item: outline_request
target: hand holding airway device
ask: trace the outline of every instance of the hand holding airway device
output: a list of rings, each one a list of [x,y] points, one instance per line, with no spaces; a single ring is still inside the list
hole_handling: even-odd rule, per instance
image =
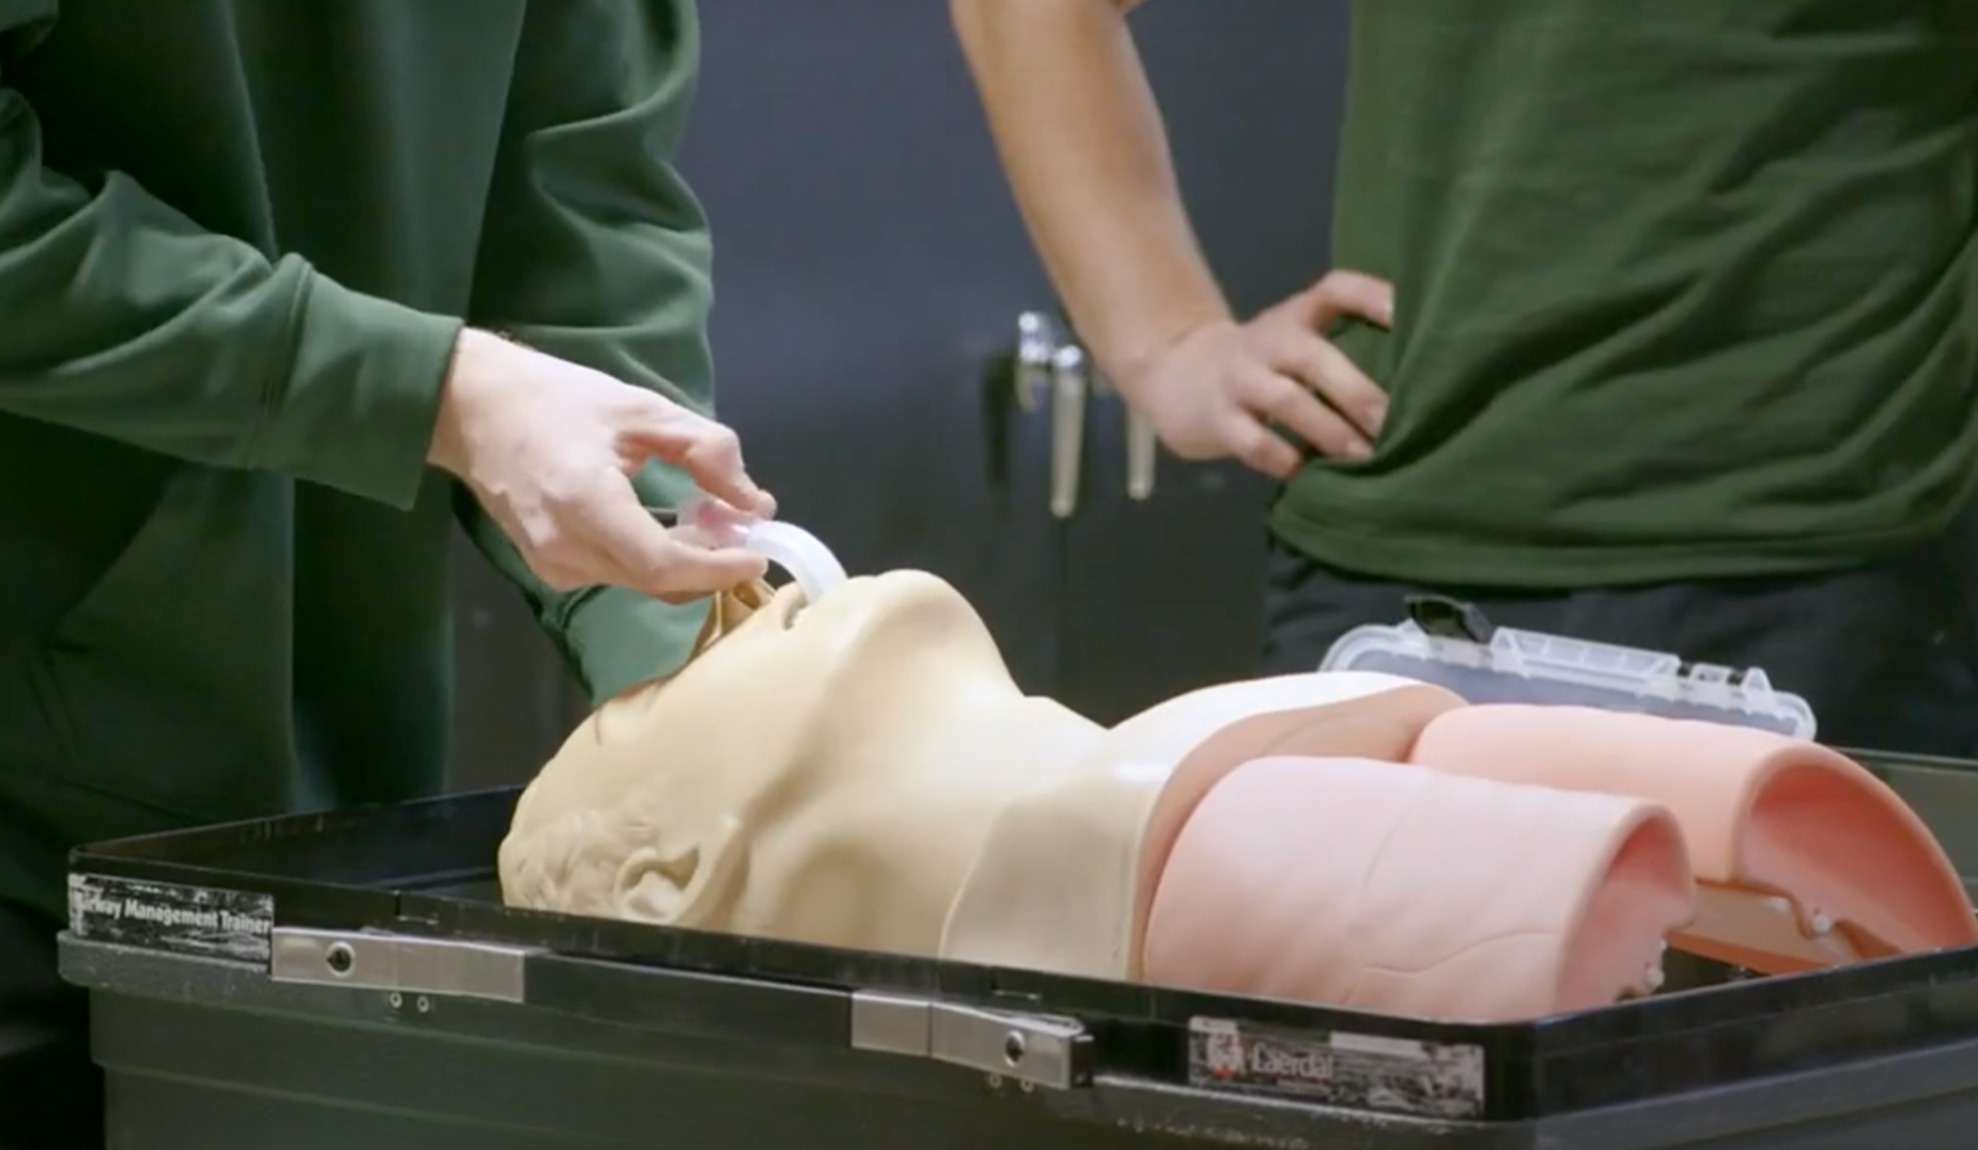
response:
[[[681,540],[711,547],[741,547],[759,555],[788,572],[811,604],[848,579],[847,573],[831,551],[811,533],[791,523],[754,517],[696,490],[683,501],[677,512],[653,511],[657,517],[673,526],[673,533]]]

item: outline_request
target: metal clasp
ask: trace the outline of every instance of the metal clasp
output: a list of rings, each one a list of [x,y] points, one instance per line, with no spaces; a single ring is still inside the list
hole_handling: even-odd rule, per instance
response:
[[[342,986],[390,993],[485,999],[514,1003],[524,1003],[526,959],[536,951],[530,948],[376,933],[277,928],[272,933],[271,980],[279,982]]]
[[[852,995],[851,1046],[858,1050],[926,1058],[1037,1086],[1066,1090],[1088,1081],[1091,1038],[1083,1024],[1073,1019],[1003,1012],[877,992],[856,992]]]

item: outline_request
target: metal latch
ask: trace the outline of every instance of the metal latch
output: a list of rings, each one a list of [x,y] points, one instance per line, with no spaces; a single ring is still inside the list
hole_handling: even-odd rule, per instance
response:
[[[1005,1012],[875,992],[856,992],[852,995],[851,1046],[857,1050],[923,1057],[1038,1086],[1067,1089],[1087,1082],[1091,1037],[1078,1020]]]
[[[524,1002],[526,960],[534,949],[482,943],[378,933],[276,928],[272,933],[271,978],[278,982],[335,985],[394,993],[487,999],[515,1003]]]
[[[1408,618],[1431,637],[1457,639],[1480,645],[1488,645],[1496,629],[1479,607],[1465,601],[1439,595],[1406,595],[1404,602]]]

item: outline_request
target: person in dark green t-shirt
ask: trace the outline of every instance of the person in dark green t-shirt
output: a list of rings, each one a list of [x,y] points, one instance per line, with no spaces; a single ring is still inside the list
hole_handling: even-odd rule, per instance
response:
[[[695,596],[759,576],[763,561],[742,551],[684,548],[653,519],[695,487],[765,514],[774,503],[748,479],[734,434],[710,417],[709,242],[701,209],[673,169],[698,68],[698,32],[691,0],[0,0],[0,754],[0,1145],[30,1149],[102,1145],[100,1083],[89,1062],[81,1001],[55,977],[66,851],[84,842],[281,812],[307,793],[339,803],[403,800],[438,788],[451,715],[447,551],[454,522],[516,583],[595,701],[679,666],[706,614]]]
[[[1970,503],[1978,472],[1978,5],[1836,0],[1676,0],[1633,6],[1566,0],[1371,0],[1353,5],[1347,98],[1334,206],[1331,274],[1257,317],[1232,316],[1194,240],[1125,13],[1137,0],[951,0],[958,29],[1013,186],[1050,273],[1098,364],[1181,457],[1235,457],[1283,481],[1272,507],[1265,670],[1309,671],[1351,626],[1398,621],[1410,592],[1452,593],[1477,603],[1494,622],[1765,671],[1775,685],[1808,698],[1828,743],[1978,757],[1978,517]]]

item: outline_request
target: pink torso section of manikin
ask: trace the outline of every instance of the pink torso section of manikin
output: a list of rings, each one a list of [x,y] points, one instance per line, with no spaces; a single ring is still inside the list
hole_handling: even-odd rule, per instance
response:
[[[1197,805],[1171,850],[1154,901],[1144,941],[1145,977],[1156,983],[1455,1021],[1510,1021],[1605,1005],[1658,987],[1666,935],[1692,916],[1691,880],[1680,832],[1667,810],[1642,800],[1508,784],[1369,759],[1283,756],[1250,760],[1221,779]],[[1533,844],[1543,844],[1543,864],[1534,866]]]
[[[1924,824],[1888,786],[1847,757],[1806,741],[1737,726],[1564,706],[1478,705],[1447,710],[1428,721],[1407,758],[1435,770],[1570,790],[1636,796],[1665,805],[1679,820],[1700,886],[1702,914],[1674,940],[1685,949],[1771,974],[1865,958],[1978,944],[1978,918],[1954,868]]]
[[[1201,797],[1245,760],[1275,753],[1331,753],[1393,759],[1402,756],[1429,717],[1463,700],[1444,690],[1385,675],[1307,675],[1214,686],[1171,699],[1108,730],[1079,763],[1068,766],[1061,780],[1034,786],[1000,811],[951,906],[941,942],[941,956],[967,962],[1096,978],[1135,980],[1143,978],[1141,938],[1167,853]]]
[[[1912,811],[1856,763],[1817,746],[1737,727],[1564,707],[1467,706],[1448,693],[1424,685],[1316,708],[1254,716],[1221,730],[1184,759],[1158,804],[1141,863],[1143,975],[1156,982],[1450,1017],[1508,1017],[1593,1004],[1638,989],[1646,939],[1666,929],[1688,949],[1773,972],[1872,955],[1963,945],[1978,923],[1944,854]],[[1510,846],[1508,872],[1492,874],[1488,850],[1429,863],[1447,900],[1424,899],[1405,915],[1372,915],[1386,930],[1315,928],[1342,921],[1341,892],[1398,889],[1361,870],[1365,849],[1319,854],[1327,819],[1348,818],[1341,842],[1352,844],[1365,825],[1352,811],[1388,810],[1399,843],[1449,810],[1467,809],[1459,830]],[[1586,815],[1564,836],[1531,831],[1537,816],[1563,810],[1540,795],[1620,796],[1669,815],[1637,822],[1608,813],[1609,838],[1588,837]],[[1490,873],[1485,889],[1550,908],[1551,924],[1536,934],[1505,936],[1445,910],[1470,905],[1468,880]],[[1367,760],[1396,763],[1412,759],[1444,774],[1506,784],[1518,796],[1441,794],[1417,780],[1369,778]],[[1837,951],[1779,943],[1778,905],[1796,909],[1809,931],[1831,913],[1849,944]],[[1519,956],[1489,967],[1497,980],[1467,976],[1463,953],[1441,955],[1422,930],[1457,939],[1467,921],[1475,949]],[[1705,880],[1705,916],[1683,931],[1696,905],[1676,895],[1689,883],[1684,834],[1703,843],[1694,866]],[[1245,842],[1245,830],[1307,826],[1278,856]],[[1553,842],[1574,842],[1580,859],[1563,870]],[[1601,841],[1615,846],[1610,865],[1599,865]],[[1433,857],[1412,847],[1401,856],[1410,863]],[[1249,773],[1247,762],[1274,756],[1272,764]]]
[[[1156,983],[1477,1021],[1537,1016],[1653,989],[1664,935],[1691,916],[1690,878],[1679,830],[1667,813],[1646,802],[1449,778],[1401,765],[1428,722],[1465,704],[1450,692],[1422,684],[1323,706],[1254,715],[1220,729],[1181,760],[1156,804],[1141,858],[1136,940],[1141,976]],[[1531,865],[1533,836],[1559,842],[1542,867]]]
[[[1150,819],[1137,870],[1133,930],[1134,946],[1137,950],[1171,850],[1200,803],[1228,775],[1249,760],[1278,755],[1344,757],[1403,763],[1425,725],[1438,715],[1466,705],[1460,697],[1442,688],[1424,684],[1408,686],[1329,704],[1253,715],[1221,728],[1190,750],[1180,761],[1159,794]]]

